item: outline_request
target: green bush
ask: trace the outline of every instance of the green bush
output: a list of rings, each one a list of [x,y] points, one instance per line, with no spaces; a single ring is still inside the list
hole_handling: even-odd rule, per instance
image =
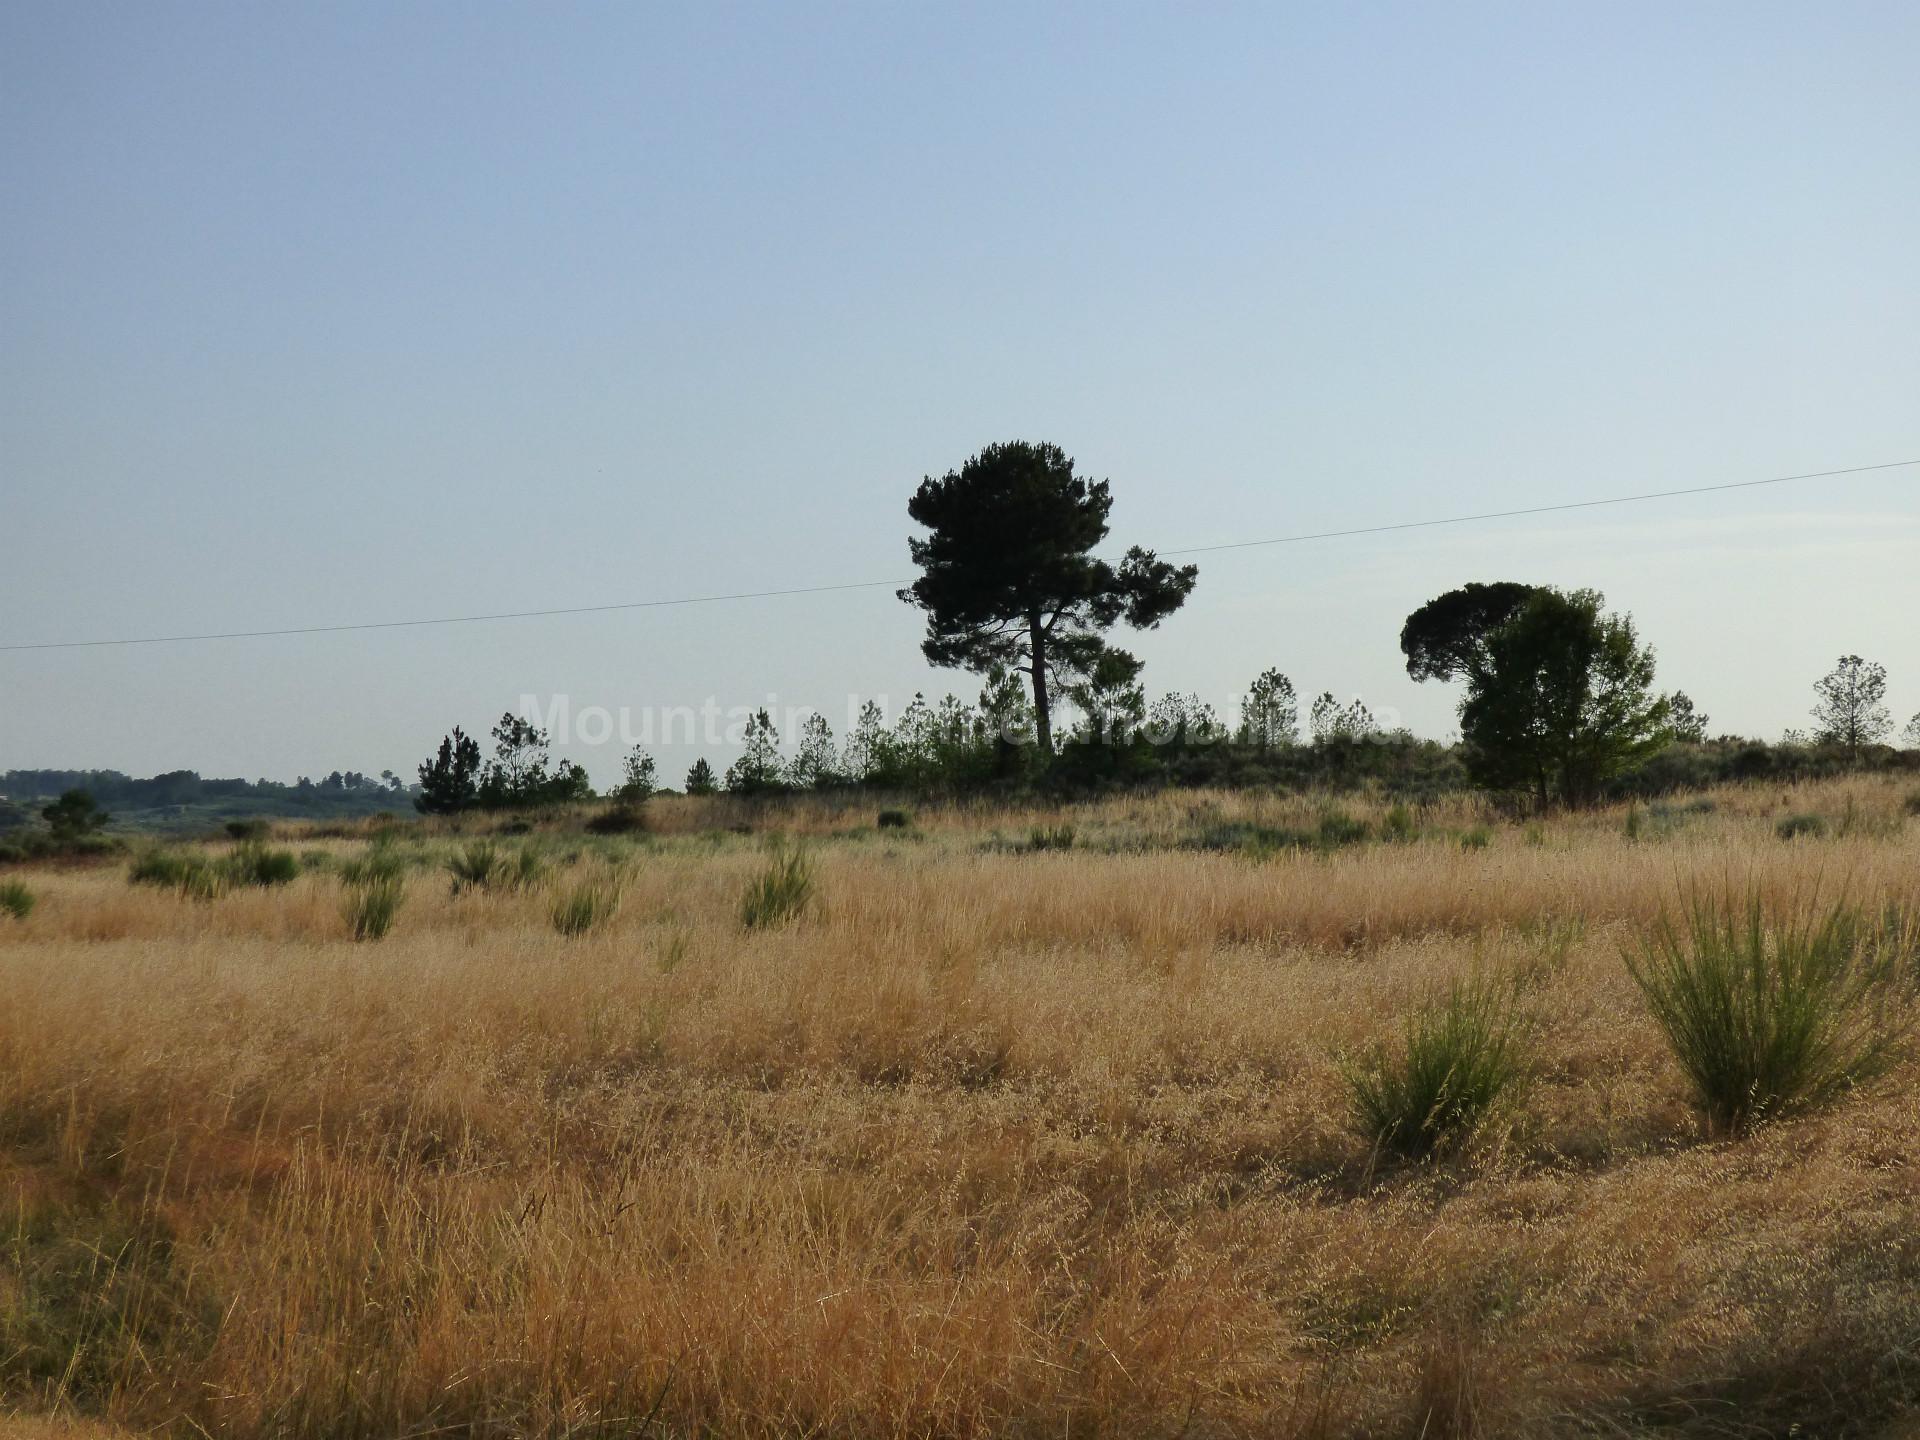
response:
[[[1060,824],[1051,827],[1037,826],[1031,828],[1025,849],[1031,854],[1051,851],[1065,851],[1073,848],[1077,832],[1072,824]]]
[[[812,901],[815,889],[813,862],[803,849],[781,845],[774,848],[767,866],[748,888],[743,897],[741,910],[742,922],[749,929],[779,927],[799,917]]]
[[[407,860],[387,836],[375,837],[365,853],[342,862],[339,868],[342,880],[347,886],[362,886],[385,880],[399,880],[404,876]]]
[[[170,889],[180,887],[184,880],[187,863],[186,859],[175,852],[156,849],[137,855],[129,868],[128,879],[130,884],[151,886]]]
[[[550,912],[553,925],[561,934],[571,937],[583,934],[603,924],[612,918],[619,906],[620,892],[617,884],[606,878],[576,883],[555,899]]]
[[[270,849],[256,840],[239,845],[225,860],[225,867],[232,884],[270,887],[289,883],[300,874],[299,862],[291,851]]]
[[[905,829],[911,825],[911,817],[904,809],[883,809],[878,814],[876,823],[878,829]]]
[[[1892,957],[1856,909],[1841,903],[1822,916],[1809,906],[1772,918],[1756,894],[1744,903],[1691,896],[1681,922],[1665,915],[1626,960],[1690,1083],[1711,1134],[1733,1133],[1784,1111],[1824,1102],[1884,1067],[1897,1034],[1891,1012]]]
[[[402,901],[404,892],[404,879],[398,871],[374,875],[349,885],[342,909],[353,937],[357,941],[379,940],[389,932]]]
[[[1525,1080],[1521,1037],[1511,989],[1488,982],[1453,984],[1443,999],[1426,1003],[1407,1017],[1399,1048],[1378,1047],[1358,1063],[1343,1066],[1355,1128],[1377,1147],[1411,1158],[1422,1158],[1464,1141],[1487,1117],[1501,1099],[1516,1092]]]
[[[129,883],[174,890],[183,897],[201,900],[212,900],[224,895],[233,883],[234,872],[229,865],[202,854],[186,854],[157,848],[138,856],[128,870]]]
[[[1385,840],[1396,843],[1406,843],[1417,839],[1419,827],[1413,814],[1404,803],[1395,803],[1386,813],[1382,822],[1382,835]]]
[[[1475,826],[1459,834],[1459,842],[1463,850],[1476,851],[1486,849],[1491,845],[1493,837],[1491,830],[1485,826]]]
[[[1826,835],[1828,827],[1823,817],[1813,814],[1800,814],[1783,818],[1776,826],[1776,833],[1781,840],[1790,841],[1805,837],[1820,838]]]
[[[1319,847],[1327,851],[1365,843],[1371,834],[1365,821],[1357,820],[1338,809],[1329,809],[1320,816],[1317,828],[1317,839]]]
[[[270,834],[271,827],[266,820],[257,818],[228,820],[224,826],[225,833],[234,840],[248,840],[263,839]]]
[[[506,865],[498,846],[487,840],[478,840],[468,844],[445,863],[452,877],[452,893],[458,895],[465,889],[490,890],[505,877]]]
[[[24,883],[17,881],[0,882],[0,911],[16,919],[24,920],[32,911],[36,903],[36,897]]]

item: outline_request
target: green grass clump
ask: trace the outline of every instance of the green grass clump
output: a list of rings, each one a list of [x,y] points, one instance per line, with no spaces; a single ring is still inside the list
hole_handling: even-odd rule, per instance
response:
[[[617,884],[607,879],[591,879],[574,884],[555,899],[551,908],[551,920],[556,930],[569,937],[579,936],[604,924],[618,911],[620,892]]]
[[[364,853],[340,863],[339,870],[343,882],[350,887],[364,886],[385,880],[401,880],[408,862],[389,838],[382,836],[375,839]]]
[[[184,898],[210,901],[226,894],[234,882],[234,870],[226,863],[201,854],[189,854],[157,849],[136,857],[129,870],[129,883],[174,890]]]
[[[1815,814],[1800,814],[1783,818],[1776,824],[1776,833],[1781,840],[1792,841],[1803,837],[1820,838],[1826,835],[1828,827],[1824,818]]]
[[[270,887],[289,883],[300,874],[299,862],[291,851],[270,849],[256,840],[241,844],[226,858],[225,867],[232,884]]]
[[[1394,843],[1407,843],[1418,839],[1419,827],[1412,811],[1404,803],[1396,803],[1388,809],[1382,821],[1382,839]]]
[[[773,928],[789,923],[803,913],[815,895],[814,863],[802,848],[781,845],[774,848],[767,866],[749,886],[743,897],[741,909],[742,922],[748,929]]]
[[[1425,1158],[1468,1139],[1501,1100],[1518,1090],[1525,1080],[1521,1033],[1510,988],[1487,982],[1455,983],[1442,999],[1424,1004],[1406,1018],[1399,1048],[1379,1047],[1345,1070],[1353,1123],[1358,1132],[1377,1147],[1410,1158]]]
[[[1370,829],[1366,822],[1355,819],[1340,809],[1328,809],[1320,815],[1316,831],[1316,842],[1320,849],[1329,851],[1365,843],[1370,838]]]
[[[36,903],[36,895],[23,883],[17,880],[0,883],[0,911],[13,918],[23,920],[30,914]]]
[[[1472,827],[1460,833],[1458,839],[1462,849],[1470,851],[1484,850],[1491,845],[1493,838],[1492,831],[1484,825]]]
[[[498,846],[488,840],[478,840],[470,843],[447,860],[446,865],[452,877],[452,893],[457,895],[466,889],[490,890],[506,875],[506,864]]]
[[[390,931],[404,896],[404,877],[397,871],[375,874],[347,886],[343,910],[352,937],[357,941],[380,940]]]
[[[1734,1133],[1780,1113],[1824,1102],[1884,1068],[1897,1035],[1890,1009],[1894,950],[1855,908],[1841,903],[1822,915],[1809,905],[1772,917],[1756,894],[1743,904],[1694,895],[1680,921],[1664,915],[1627,963],[1693,1089],[1710,1134]]]
[[[1031,828],[1025,850],[1030,853],[1071,850],[1075,843],[1077,831],[1071,823],[1051,826],[1036,826]]]

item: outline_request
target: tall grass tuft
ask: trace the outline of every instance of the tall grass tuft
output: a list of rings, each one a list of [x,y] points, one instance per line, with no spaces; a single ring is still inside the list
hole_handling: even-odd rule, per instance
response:
[[[24,920],[32,911],[36,903],[36,897],[24,883],[16,880],[0,883],[0,911],[13,918]]]
[[[297,878],[300,872],[299,862],[290,850],[270,849],[258,840],[250,840],[236,847],[224,863],[232,884],[271,887],[286,884]]]
[[[749,886],[742,899],[741,916],[743,924],[750,929],[780,927],[799,917],[811,903],[815,892],[814,864],[803,848],[781,844],[773,849],[768,865]]]
[[[1456,982],[1441,999],[1428,1002],[1408,1016],[1399,1048],[1378,1047],[1357,1063],[1344,1066],[1353,1123],[1361,1135],[1380,1148],[1411,1158],[1424,1158],[1466,1140],[1503,1098],[1516,1092],[1525,1079],[1522,1039],[1512,988],[1489,981]]]
[[[1813,905],[1796,906],[1771,917],[1757,892],[1740,905],[1731,897],[1690,896],[1681,921],[1664,915],[1626,961],[1690,1083],[1711,1135],[1733,1134],[1774,1115],[1824,1102],[1884,1068],[1898,1033],[1891,1011],[1894,951],[1852,906],[1842,902],[1823,914]]]
[[[555,898],[550,912],[553,925],[563,936],[576,937],[604,924],[618,911],[621,890],[613,879],[589,879],[575,884]]]
[[[470,843],[446,861],[447,867],[452,877],[452,893],[457,895],[466,889],[490,890],[506,876],[506,864],[497,845],[488,840],[478,840]]]
[[[343,909],[350,932],[356,941],[381,940],[390,931],[404,895],[404,878],[397,872],[378,874],[348,886]]]
[[[1025,848],[1030,853],[1071,850],[1075,843],[1077,831],[1073,825],[1065,823],[1051,826],[1032,826]]]

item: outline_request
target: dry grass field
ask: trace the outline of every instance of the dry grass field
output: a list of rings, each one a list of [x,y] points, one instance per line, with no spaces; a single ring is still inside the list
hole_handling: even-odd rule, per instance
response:
[[[418,1436],[1418,1436],[1910,1434],[1920,1387],[1920,1062],[1903,1052],[1870,1084],[1732,1137],[1711,1138],[1623,957],[1685,890],[1920,904],[1920,830],[1906,781],[1724,790],[1692,803],[1505,824],[1463,798],[1391,819],[1383,802],[1337,802],[1386,838],[1320,852],[1240,842],[1263,826],[1314,832],[1329,800],[1183,792],[1046,813],[923,808],[908,828],[875,829],[872,808],[660,799],[642,836],[496,836],[501,860],[532,852],[527,883],[454,886],[446,864],[479,834],[416,826],[374,848],[363,835],[276,836],[307,863],[293,882],[197,899],[128,881],[128,864],[16,871],[38,903],[0,925],[0,1406],[27,1435]],[[1529,1080],[1465,1141],[1424,1162],[1385,1154],[1352,1124],[1347,1069],[1456,979],[1504,986]],[[815,895],[791,923],[748,926],[741,910],[778,830],[812,858]],[[342,908],[353,866],[375,849],[405,876],[390,934],[356,942]],[[1827,833],[1783,840],[1781,819],[1821,814]],[[1067,848],[1032,847],[1032,831],[1072,826]],[[556,923],[591,885],[579,934]]]

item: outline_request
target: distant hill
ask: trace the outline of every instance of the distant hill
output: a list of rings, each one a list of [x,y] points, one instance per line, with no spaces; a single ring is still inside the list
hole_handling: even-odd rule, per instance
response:
[[[230,819],[349,819],[380,813],[413,813],[412,794],[389,772],[384,778],[337,771],[319,780],[303,777],[290,784],[267,780],[206,778],[185,769],[142,779],[112,770],[11,770],[0,773],[0,831],[36,822],[40,808],[68,789],[85,789],[112,815],[111,830],[190,831],[210,828]]]

